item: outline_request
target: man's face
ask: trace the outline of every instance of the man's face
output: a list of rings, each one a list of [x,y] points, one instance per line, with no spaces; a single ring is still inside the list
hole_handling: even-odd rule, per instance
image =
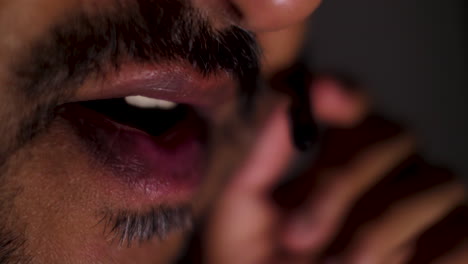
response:
[[[253,93],[258,72],[257,48],[253,35],[237,23],[240,10],[223,1],[137,0],[80,1],[76,0],[0,1],[0,115],[0,261],[48,263],[152,263],[169,259],[177,250],[194,217],[205,206],[207,190],[214,190],[208,169],[218,162],[216,136],[221,125],[238,113],[239,100]],[[226,135],[224,141],[233,139]]]

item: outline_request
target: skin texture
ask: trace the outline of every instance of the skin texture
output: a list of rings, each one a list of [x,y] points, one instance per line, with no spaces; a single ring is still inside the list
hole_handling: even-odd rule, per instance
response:
[[[259,43],[260,43],[264,54],[262,64],[263,65],[262,70],[265,77],[272,78],[277,73],[292,66],[296,61],[298,54],[302,47],[307,27],[305,23],[301,22],[302,23],[297,23],[290,26],[285,29],[269,32],[263,32],[257,35]]]
[[[35,134],[25,136],[25,141],[17,141],[24,120],[31,120],[34,113],[39,112],[34,108],[41,102],[53,102],[57,105],[78,99],[84,87],[87,92],[94,85],[96,91],[101,88],[94,82],[86,82],[73,93],[54,98],[43,95],[31,98],[25,95],[17,87],[14,65],[25,57],[26,53],[37,40],[47,40],[49,29],[69,13],[79,9],[91,13],[99,13],[99,9],[114,5],[114,1],[73,0],[65,1],[60,0],[14,1],[5,0],[0,2],[0,92],[1,147],[0,154],[1,165],[0,178],[0,246],[1,263],[7,259],[13,263],[167,263],[177,254],[185,238],[185,230],[173,230],[163,239],[154,238],[148,241],[127,245],[119,245],[105,230],[105,224],[100,213],[108,208],[142,211],[161,204],[171,206],[187,199],[174,194],[167,197],[150,197],[120,188],[114,188],[111,183],[102,180],[110,173],[91,160],[89,156],[80,146],[70,129],[62,120],[55,118],[46,123],[37,124]],[[260,24],[250,17],[255,6],[248,2],[227,2],[201,0],[190,2],[207,18],[212,28],[222,30],[228,25],[241,25],[248,30],[267,30],[297,22],[283,19],[281,25],[269,25],[272,21]],[[207,174],[207,187],[202,187],[197,199],[188,199],[195,214],[199,214],[211,199],[212,193],[219,189],[217,185],[219,175],[224,175],[239,154],[247,149],[243,142],[248,142],[249,129],[244,129],[243,136],[230,138],[236,149],[222,140],[212,148],[218,153],[229,147],[225,152],[234,157],[227,161],[211,162]],[[236,124],[233,102],[228,102],[221,108],[216,108],[216,115],[209,117],[215,125],[223,126]],[[315,1],[292,1],[291,10],[309,5],[308,12],[301,12],[298,19],[304,19],[316,5]],[[284,5],[277,5],[272,3],[269,9],[279,15]],[[237,129],[243,130],[240,124]]]
[[[340,260],[346,263],[402,263],[412,256],[416,242],[422,233],[441,221],[463,200],[464,190],[454,179],[430,181],[426,189],[408,188],[407,196],[387,200],[391,209],[373,218],[372,224],[362,220],[350,228],[353,237],[334,247],[346,217],[367,191],[375,189],[380,195],[379,182],[385,175],[416,151],[414,139],[401,130],[395,130],[393,125],[384,123],[386,137],[349,147],[351,151],[340,160],[335,152],[344,148],[332,144],[325,148],[322,159],[303,174],[320,182],[299,182],[307,187],[296,211],[279,211],[269,198],[288,164],[296,154],[291,144],[285,109],[288,99],[283,96],[268,94],[262,97],[258,113],[253,116],[254,125],[247,125],[238,117],[233,98],[221,107],[211,108],[214,135],[212,151],[218,159],[210,159],[205,182],[193,200],[175,195],[153,197],[123,188],[114,188],[112,182],[103,180],[110,173],[94,162],[82,148],[65,123],[55,119],[24,145],[13,144],[18,133],[20,117],[27,117],[35,110],[31,107],[40,99],[32,100],[16,89],[11,67],[35,39],[41,38],[54,22],[60,19],[71,10],[82,9],[93,12],[113,1],[43,0],[30,1],[4,0],[0,3],[0,119],[3,124],[0,128],[3,164],[0,173],[0,246],[0,254],[8,255],[12,262],[51,263],[168,263],[178,253],[186,238],[185,229],[172,231],[162,240],[157,238],[130,245],[120,245],[105,232],[105,222],[99,213],[104,209],[130,209],[140,211],[159,205],[173,205],[188,199],[197,216],[202,214],[207,206],[216,200],[206,235],[207,263],[309,263],[316,260]],[[258,1],[238,0],[234,1],[194,0],[192,4],[204,14],[213,28],[221,30],[233,24],[255,32],[265,52],[263,59],[263,74],[270,77],[294,63],[305,27],[300,22],[316,8],[319,2],[310,0]],[[373,134],[382,124],[369,119],[369,99],[357,92],[343,92],[347,86],[330,77],[317,79],[310,88],[315,118],[333,127],[329,142],[353,142],[364,135]],[[81,99],[102,89],[98,82],[84,82],[73,94],[62,97],[57,104]],[[453,254],[441,255],[440,263],[464,263],[463,243],[455,243]],[[293,183],[278,194],[278,201],[300,190]],[[445,179],[446,174],[430,166],[423,174]],[[219,198],[214,199],[226,182],[225,176],[234,173],[233,179]],[[358,207],[365,211],[371,207],[386,207],[379,204]],[[442,226],[444,232],[463,234],[463,230],[447,230]],[[396,187],[384,185],[386,193]],[[404,189],[412,184],[405,184],[395,186]],[[263,128],[260,134],[255,133],[258,127]],[[378,201],[382,199],[373,198],[363,200]]]

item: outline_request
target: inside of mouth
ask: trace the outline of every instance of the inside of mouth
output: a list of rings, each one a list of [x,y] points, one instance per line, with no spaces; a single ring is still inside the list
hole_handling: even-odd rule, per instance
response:
[[[178,105],[172,109],[150,108],[140,108],[127,103],[124,98],[117,98],[115,99],[110,99],[89,101],[81,102],[80,104],[85,107],[93,110],[103,115],[116,122],[145,132],[152,136],[160,136],[188,118],[189,114],[193,111],[189,105]]]

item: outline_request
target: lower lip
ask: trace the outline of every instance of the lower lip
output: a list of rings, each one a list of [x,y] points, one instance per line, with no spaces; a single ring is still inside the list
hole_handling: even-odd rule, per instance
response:
[[[70,124],[81,140],[91,158],[111,173],[105,173],[113,176],[111,180],[120,182],[131,188],[138,189],[153,198],[163,198],[167,196],[176,196],[183,199],[189,199],[200,184],[204,161],[206,145],[204,123],[193,113],[183,121],[160,136],[154,137],[142,131],[117,123],[94,111],[76,104],[67,104],[58,109],[58,114]]]

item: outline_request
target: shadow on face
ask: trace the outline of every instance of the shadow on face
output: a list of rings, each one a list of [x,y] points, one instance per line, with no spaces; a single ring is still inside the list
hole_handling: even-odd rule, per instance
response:
[[[306,16],[298,1],[282,1],[301,11],[293,20],[283,14],[281,23],[266,23],[272,18],[252,19],[252,12],[260,7],[244,1],[222,4],[218,1],[116,1],[68,1],[44,0],[40,1],[0,1],[0,104],[0,135],[0,262],[65,263],[167,263],[178,251],[195,218],[201,213],[248,148],[254,128],[239,116],[240,100],[254,94],[259,73],[258,47],[252,30],[262,31],[294,23],[296,18]],[[272,3],[278,1],[258,1],[278,14],[283,6]]]

